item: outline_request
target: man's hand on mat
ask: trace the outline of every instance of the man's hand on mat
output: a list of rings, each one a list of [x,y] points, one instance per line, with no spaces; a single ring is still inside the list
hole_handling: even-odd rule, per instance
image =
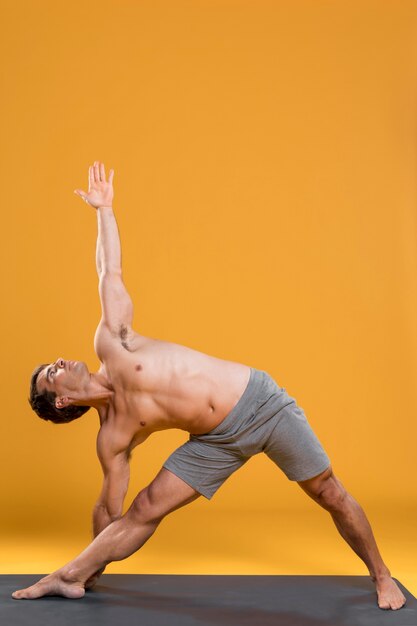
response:
[[[85,594],[85,590],[84,583],[78,580],[69,574],[68,569],[63,568],[41,579],[36,583],[30,587],[13,592],[11,596],[15,599],[36,599],[48,595],[61,596],[73,599],[82,598]]]
[[[95,585],[105,569],[105,567],[103,567],[103,568],[99,570],[88,579],[85,583],[85,588],[86,590],[90,589]]]
[[[114,169],[110,170],[108,181],[106,181],[106,177],[104,164],[98,161],[95,161],[93,166],[89,166],[88,193],[85,192],[79,189],[73,191],[78,195],[87,203],[96,208],[101,206],[112,207],[113,197],[113,184]]]

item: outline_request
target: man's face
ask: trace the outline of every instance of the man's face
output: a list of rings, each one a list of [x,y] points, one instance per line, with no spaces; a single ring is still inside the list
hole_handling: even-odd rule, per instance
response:
[[[80,397],[83,391],[86,387],[90,379],[90,375],[87,367],[85,363],[81,361],[70,361],[60,358],[44,368],[37,377],[36,385],[39,392],[48,391],[55,392],[58,398],[67,397],[75,398]]]

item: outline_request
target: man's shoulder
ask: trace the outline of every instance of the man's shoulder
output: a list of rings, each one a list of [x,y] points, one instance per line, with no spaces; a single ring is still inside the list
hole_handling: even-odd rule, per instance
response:
[[[122,324],[117,328],[110,328],[102,319],[97,327],[94,339],[94,346],[96,354],[101,361],[109,354],[122,348],[129,352],[135,351],[143,345],[152,339],[138,333],[130,326],[126,324]]]
[[[131,437],[129,433],[122,431],[113,424],[106,421],[102,425],[97,435],[96,446],[97,456],[102,464],[108,464],[115,458],[121,455],[125,455],[128,459],[130,457],[131,449]]]
[[[97,327],[94,338],[94,348],[96,353],[101,361],[103,356],[110,350],[114,350],[116,348],[120,345],[120,339],[117,333],[113,330],[102,320],[101,320]]]

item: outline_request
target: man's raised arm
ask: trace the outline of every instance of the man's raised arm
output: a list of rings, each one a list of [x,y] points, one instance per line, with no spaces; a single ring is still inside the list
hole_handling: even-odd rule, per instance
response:
[[[99,206],[97,209],[97,223],[98,229],[96,253],[96,263],[98,276],[100,277],[105,273],[112,273],[121,274],[121,249],[119,233],[115,215],[111,206]]]
[[[89,189],[87,193],[78,189],[74,191],[85,201],[96,209],[97,215],[98,231],[96,253],[96,262],[99,279],[99,291],[102,309],[102,321],[112,333],[119,334],[124,326],[131,327],[133,319],[133,304],[122,279],[121,254],[121,248],[118,227],[112,206],[113,200],[113,183],[114,170],[110,170],[108,182],[106,178],[104,164],[97,161],[89,169]]]

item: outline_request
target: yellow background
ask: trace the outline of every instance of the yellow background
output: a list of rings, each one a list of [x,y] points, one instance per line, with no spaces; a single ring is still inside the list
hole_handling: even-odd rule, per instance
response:
[[[98,367],[92,340],[100,314],[95,265],[96,216],[72,191],[87,188],[88,166],[98,159],[114,170],[115,208],[122,239],[124,278],[135,304],[135,327],[139,333],[180,343],[217,356],[265,369],[299,402],[330,457],[336,474],[365,509],[391,573],[417,595],[416,379],[417,369],[417,266],[416,105],[417,1],[403,1],[213,0],[60,2],[1,0],[2,113],[1,118],[2,417],[0,442],[2,513],[1,573],[50,572],[74,557],[90,540],[91,512],[101,486],[101,470],[94,450],[99,421],[94,410],[70,425],[56,426],[38,419],[28,405],[29,376],[36,365],[60,357],[85,360],[93,371]],[[210,502],[203,498],[166,518],[144,549],[105,571],[148,573],[227,573],[368,574],[365,566],[339,536],[331,518],[265,457],[259,455],[231,477]],[[157,433],[133,452],[131,484],[125,506],[154,476],[171,451],[187,439],[187,433],[175,430]]]

